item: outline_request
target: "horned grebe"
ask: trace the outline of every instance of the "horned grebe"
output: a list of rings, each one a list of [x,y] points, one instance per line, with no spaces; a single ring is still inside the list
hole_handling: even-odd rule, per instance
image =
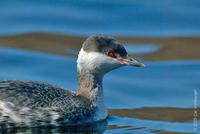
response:
[[[144,66],[144,64],[138,62],[132,58],[128,57],[127,53],[125,49],[121,44],[111,37],[106,36],[102,35],[93,35],[86,39],[86,40],[83,44],[78,56],[77,64],[78,82],[78,89],[76,93],[72,91],[64,88],[49,84],[41,82],[18,80],[0,81],[0,127],[23,126],[34,126],[50,124],[56,125],[61,124],[72,126],[96,122],[104,119],[108,116],[105,104],[102,82],[103,76],[108,72],[112,70],[126,65],[131,66]]]

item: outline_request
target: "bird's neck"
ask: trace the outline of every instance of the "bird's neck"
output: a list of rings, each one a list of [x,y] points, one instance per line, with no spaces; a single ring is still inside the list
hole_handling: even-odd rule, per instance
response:
[[[99,99],[99,97],[103,99],[104,96],[103,91],[102,81],[103,79],[103,75],[101,75],[90,73],[87,71],[81,70],[81,72],[78,68],[77,70],[78,78],[78,89],[77,94],[85,97],[91,100],[92,99],[97,99],[97,96]]]
[[[104,119],[107,117],[107,113],[104,96],[102,83],[103,77],[103,75],[100,75],[89,73],[86,71],[77,69],[78,77],[78,88],[77,95],[83,96],[90,100],[91,102],[91,106],[95,108],[95,112],[96,111],[94,116],[93,119],[94,120],[96,121]]]

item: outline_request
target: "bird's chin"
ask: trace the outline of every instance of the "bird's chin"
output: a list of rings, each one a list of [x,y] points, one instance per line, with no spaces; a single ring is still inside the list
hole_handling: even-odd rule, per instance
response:
[[[123,66],[126,66],[121,64],[116,64],[115,66],[111,66],[106,68],[102,68],[101,71],[102,74],[105,74],[111,71],[119,68]]]

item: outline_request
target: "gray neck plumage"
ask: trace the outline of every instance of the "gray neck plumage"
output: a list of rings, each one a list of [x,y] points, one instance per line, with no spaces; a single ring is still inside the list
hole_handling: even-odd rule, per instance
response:
[[[93,119],[95,121],[102,120],[100,119],[105,119],[107,116],[107,111],[106,109],[104,96],[103,91],[102,83],[103,75],[99,75],[90,73],[87,72],[87,73],[82,70],[83,71],[79,71],[79,69],[77,69],[78,77],[78,86],[77,95],[83,96],[90,100],[92,108],[93,107],[95,107],[96,111],[94,116]]]
[[[78,79],[78,88],[77,95],[80,95],[85,97],[91,100],[91,99],[94,100],[92,99],[97,99],[97,97],[99,97],[103,99],[104,95],[103,97],[103,87],[102,85],[103,75],[100,75],[86,72],[82,70],[83,71],[79,71],[79,69],[77,69]]]

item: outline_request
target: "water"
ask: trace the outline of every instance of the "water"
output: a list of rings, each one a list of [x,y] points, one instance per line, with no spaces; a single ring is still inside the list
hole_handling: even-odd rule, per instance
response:
[[[195,88],[199,93],[200,82],[199,84],[200,72],[200,61],[196,60],[197,61],[172,61],[150,62],[144,62],[148,66],[144,68],[124,67],[113,71],[107,74],[104,79],[104,91],[108,109],[114,108],[120,109],[125,108],[129,109],[133,108],[150,107],[173,107],[184,108],[193,107],[194,93]],[[28,80],[41,81],[53,84],[74,90],[77,88],[76,73],[76,58],[72,58],[61,56],[47,54],[31,51],[27,51],[10,48],[0,47],[0,80],[8,80],[12,79],[21,80]],[[84,130],[94,131],[95,129],[101,132],[108,127],[103,133],[132,133],[149,134],[159,130],[175,132],[193,132],[197,133],[199,131],[193,131],[193,122],[176,122],[152,120],[147,120],[134,118],[122,117],[111,115],[108,120],[108,122],[104,122],[91,127],[85,127]],[[16,133],[24,132],[31,133],[29,132],[46,133],[57,133],[72,132],[76,130],[64,128],[35,128],[30,129],[22,129],[12,130]]]
[[[99,34],[100,33],[115,35],[154,36],[191,36],[200,35],[200,0],[160,0],[152,1],[142,0],[138,1],[134,0],[27,0],[0,0],[0,35],[33,32],[47,32],[84,35],[90,35],[95,33]]]
[[[126,50],[129,54],[144,54],[145,52],[145,54],[149,53],[153,53],[157,51],[161,48],[161,45],[147,44],[149,45],[145,44],[147,45],[143,44],[128,44],[130,45],[125,44],[124,46]]]
[[[0,0],[0,35],[5,35],[35,32],[60,33],[74,35],[108,34],[112,35],[152,37],[169,36],[200,36],[200,0],[155,0],[151,1],[143,0],[138,1],[134,0],[27,0]],[[75,133],[81,131],[97,132],[108,134],[118,133],[129,134],[149,134],[170,132],[189,133],[200,133],[200,129],[198,124],[198,130],[194,131],[193,117],[194,91],[200,92],[200,84],[199,80],[200,76],[200,60],[178,60],[176,61],[167,61],[145,62],[147,67],[143,68],[125,67],[115,70],[107,74],[104,79],[104,87],[105,97],[108,109],[111,109],[113,113],[106,122],[102,122],[89,126],[71,128],[65,127],[48,127],[1,130],[0,133],[43,133],[47,134],[54,133]],[[76,58],[67,57],[47,54],[31,51],[26,51],[17,49],[0,47],[0,80],[28,80],[41,81],[64,87],[75,91],[77,87],[76,74]],[[129,53],[139,54],[142,53],[148,54],[159,50],[163,46],[154,46],[157,44],[147,45],[136,44],[136,46],[125,46]],[[76,51],[67,48],[62,50],[70,54],[77,55]],[[185,109],[181,113],[180,108],[191,108],[189,113]],[[172,107],[179,108],[171,111],[166,107]],[[164,108],[166,112],[163,115],[160,107]],[[143,107],[149,107],[153,109],[149,109],[142,110]],[[121,110],[120,115],[116,110]],[[126,110],[132,110],[131,113]],[[184,119],[188,116],[189,119]],[[137,112],[138,107],[139,113]]]

